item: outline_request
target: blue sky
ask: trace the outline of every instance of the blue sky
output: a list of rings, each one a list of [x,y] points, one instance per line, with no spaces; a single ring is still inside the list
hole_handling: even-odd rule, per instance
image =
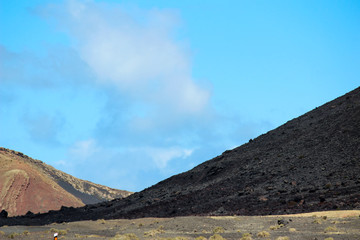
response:
[[[185,171],[278,126],[359,86],[360,78],[360,5],[358,1],[216,1],[183,0],[179,1],[92,1],[79,1],[20,0],[0,2],[0,146],[20,151],[77,177],[124,190],[139,191],[175,174]]]

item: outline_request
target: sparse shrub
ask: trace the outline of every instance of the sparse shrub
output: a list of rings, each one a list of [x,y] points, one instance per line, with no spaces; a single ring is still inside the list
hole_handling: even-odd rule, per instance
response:
[[[295,232],[298,231],[294,228],[289,228],[289,232]]]
[[[156,235],[158,233],[154,230],[151,230],[147,232],[144,232],[144,236],[147,237],[152,237]]]
[[[118,234],[117,234],[112,238],[109,240],[121,240],[119,239],[124,240],[126,239],[122,236],[124,235]]]
[[[139,240],[139,239],[135,234],[131,233],[126,233],[128,234],[117,234],[112,238],[110,239],[113,240]]]
[[[11,239],[13,239],[21,234],[15,232],[10,234],[7,236],[7,237]]]
[[[277,238],[275,239],[277,240],[289,240],[289,237],[285,236],[281,236]]]
[[[281,225],[273,225],[268,228],[271,230],[276,230],[282,227],[284,227],[284,224],[279,224]]]
[[[222,227],[216,227],[213,229],[213,233],[224,233],[225,231],[226,230]]]
[[[329,238],[325,238],[324,240],[335,240],[331,237],[327,237]]]
[[[58,233],[60,235],[66,235],[68,232],[68,230],[59,230]]]
[[[323,231],[328,232],[332,232],[337,231],[336,227],[334,226],[335,227],[330,226],[324,229],[326,230]]]
[[[23,235],[27,236],[28,235],[30,234],[29,231],[25,230],[23,233]]]
[[[262,231],[258,233],[257,232],[257,237],[263,238],[271,236],[270,235],[270,233],[266,231]]]
[[[0,235],[5,235],[5,232],[1,231],[0,230]]]
[[[220,235],[216,233],[214,235],[209,238],[209,240],[225,240],[225,238],[224,238]]]
[[[64,230],[52,228],[49,230],[49,232],[54,233],[58,233],[60,235],[66,235],[68,232],[69,231],[64,229]]]
[[[324,220],[328,219],[327,218],[327,216],[322,216],[321,218]]]
[[[164,225],[163,227],[162,225],[158,227],[158,229],[147,231],[149,232],[144,232],[144,236],[147,237],[152,237],[158,234],[166,232],[164,230]]]
[[[157,230],[160,234],[161,233],[166,232],[164,230],[164,226],[162,225],[160,225]]]
[[[239,239],[241,240],[252,240],[252,237],[243,237],[241,238]]]
[[[189,240],[189,238],[181,236],[176,236],[178,237],[163,238],[156,238],[156,240]]]
[[[240,239],[241,240],[252,240],[252,235],[249,233],[244,233]]]
[[[200,237],[195,238],[195,240],[206,240],[208,239],[202,236],[198,236]]]
[[[133,233],[128,233],[124,235],[127,236],[129,240],[139,240],[139,238]]]
[[[138,226],[139,228],[143,226],[145,226],[141,223],[139,223]]]
[[[99,219],[98,222],[102,224],[105,224],[106,222],[106,220],[104,219]]]
[[[273,225],[268,228],[271,230],[277,230],[279,228],[278,225]]]
[[[318,224],[322,224],[322,221],[324,221],[320,218],[316,218],[313,222],[313,223]]]

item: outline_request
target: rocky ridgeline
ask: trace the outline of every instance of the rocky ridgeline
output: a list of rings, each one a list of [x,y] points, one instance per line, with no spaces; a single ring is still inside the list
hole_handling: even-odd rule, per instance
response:
[[[31,164],[37,168],[43,173],[51,178],[62,186],[66,190],[74,192],[79,192],[80,198],[83,196],[85,204],[94,203],[102,201],[106,201],[111,200],[117,198],[123,198],[129,196],[132,192],[121,190],[115,189],[102,185],[93,183],[89,181],[79,179],[61,171],[39,160],[33,159],[26,155],[20,152],[0,147],[0,151],[7,152],[17,156],[21,159]]]

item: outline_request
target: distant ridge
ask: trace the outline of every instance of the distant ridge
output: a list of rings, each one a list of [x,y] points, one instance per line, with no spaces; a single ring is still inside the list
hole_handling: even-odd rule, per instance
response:
[[[360,209],[360,87],[345,95],[323,105],[243,145],[205,162],[189,171],[171,177],[141,192],[135,193],[124,199],[118,199],[104,203],[87,206],[75,209],[63,209],[59,211],[35,216],[31,218],[26,217],[5,219],[0,219],[0,225],[29,224],[44,224],[54,222],[72,221],[94,219],[134,218],[147,217],[169,217],[191,215],[261,215],[295,213],[330,210]]]
[[[33,159],[20,152],[0,147],[0,211],[4,210],[8,212],[9,216],[23,215],[30,211],[33,213],[42,213],[51,210],[59,210],[62,206],[75,207],[111,200],[115,198],[120,198],[125,197],[131,194],[130,192],[114,189],[87,181],[81,180],[54,168],[38,160]]]

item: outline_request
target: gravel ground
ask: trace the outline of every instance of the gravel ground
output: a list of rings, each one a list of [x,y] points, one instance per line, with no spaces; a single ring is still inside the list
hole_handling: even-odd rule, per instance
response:
[[[323,240],[327,239],[342,240],[349,239],[360,240],[360,211],[355,210],[353,211],[341,211],[321,212],[304,214],[275,216],[236,216],[204,217],[194,216],[186,217],[164,218],[146,218],[127,220],[123,219],[115,220],[80,221],[76,222],[57,224],[53,224],[42,226],[4,226],[0,228],[0,239],[27,239],[31,240],[46,239],[53,239],[53,233],[57,231],[60,235],[59,239],[161,239],[195,239],[201,236],[207,239],[221,240],[222,239],[251,239],[242,237],[250,234],[252,239],[272,239],[276,240],[280,237],[288,237],[289,240]],[[213,234],[218,234],[216,239]]]

